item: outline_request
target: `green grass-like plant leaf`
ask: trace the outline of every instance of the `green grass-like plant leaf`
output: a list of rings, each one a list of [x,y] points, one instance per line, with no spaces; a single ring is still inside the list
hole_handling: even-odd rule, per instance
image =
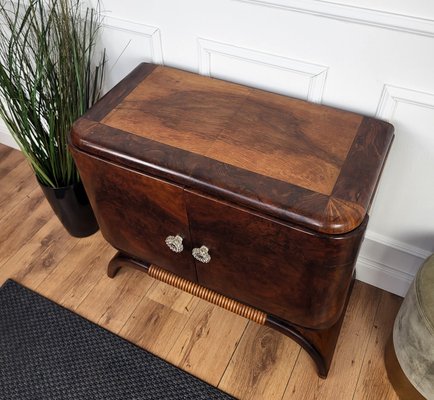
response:
[[[64,187],[79,181],[79,175],[67,146],[67,136],[74,121],[82,115],[99,99],[104,78],[105,52],[96,60],[95,49],[101,24],[99,6],[95,9],[85,9],[80,0],[22,0],[10,1],[0,0],[0,116],[4,121],[42,184],[53,187]]]

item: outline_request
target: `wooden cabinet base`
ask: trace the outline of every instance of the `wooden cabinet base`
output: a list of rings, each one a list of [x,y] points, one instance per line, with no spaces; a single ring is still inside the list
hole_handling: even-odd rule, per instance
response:
[[[344,309],[340,318],[334,325],[329,328],[316,330],[299,327],[293,325],[288,322],[273,316],[268,316],[266,324],[281,332],[297,342],[310,356],[316,365],[319,377],[324,379],[327,377],[339,335],[354,283],[354,275],[347,296]]]
[[[298,327],[280,318],[270,315],[224,296],[204,287],[148,263],[137,260],[122,253],[118,252],[109,263],[107,273],[110,278],[114,277],[121,267],[130,267],[147,273],[154,278],[178,288],[244,317],[262,325],[266,325],[273,328],[286,335],[297,342],[310,356],[316,365],[319,377],[326,379],[328,374],[339,334],[354,282],[353,280],[348,293],[344,309],[340,318],[334,325],[329,328],[316,330]]]
[[[114,278],[117,273],[121,267],[126,266],[133,268],[138,270],[147,272],[151,264],[146,263],[135,259],[131,257],[120,252],[116,252],[118,253],[114,256],[109,263],[108,267],[107,274],[110,278]]]

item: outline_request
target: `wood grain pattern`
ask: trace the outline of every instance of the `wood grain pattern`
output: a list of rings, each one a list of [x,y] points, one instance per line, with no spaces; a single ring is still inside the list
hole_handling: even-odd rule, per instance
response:
[[[0,219],[4,216],[8,215],[19,202],[25,200],[26,195],[38,187],[37,181],[33,175],[27,161],[23,160],[21,156],[14,159],[10,157],[5,158],[5,162],[12,166],[10,168],[5,168],[0,172],[0,178],[3,182],[1,186],[0,197]],[[16,201],[12,202],[10,200],[13,195]],[[19,164],[15,161],[19,159]],[[4,175],[1,177],[2,172]]]
[[[121,129],[169,145],[212,158],[225,163],[325,194],[330,194],[361,120],[360,116],[328,108],[317,106],[306,107],[303,103],[277,95],[263,92],[238,85],[212,79],[170,68],[159,67],[143,81],[115,108],[100,122],[117,129]]]
[[[267,325],[276,329],[296,341],[310,356],[316,365],[319,377],[323,378],[327,378],[330,368],[339,335],[354,283],[353,279],[348,293],[345,302],[344,308],[341,315],[335,324],[326,329],[310,329],[293,325],[270,315],[267,320]]]
[[[73,309],[79,305],[89,293],[99,280],[105,275],[105,271],[101,269],[102,265],[106,266],[115,251],[105,241],[101,234],[99,233],[79,241],[71,250],[69,254],[75,260],[72,265],[69,259],[63,258],[51,272],[46,279],[41,282],[36,289],[44,292],[48,298],[71,309]]]
[[[216,292],[212,291],[205,287],[184,279],[161,268],[154,265],[151,265],[147,270],[148,274],[152,277],[193,295],[197,297],[243,317],[251,320],[259,324],[264,325],[267,317],[266,314],[256,309],[235,301]]]
[[[129,170],[99,159],[84,154],[78,151],[74,151],[74,157],[101,230],[106,240],[119,250],[125,253],[145,261],[149,260],[158,265],[163,265],[169,270],[192,281],[196,281],[196,273],[193,261],[189,254],[191,248],[189,230],[182,188]],[[181,253],[175,253],[167,247],[165,240],[168,235],[180,235],[183,239],[183,244],[186,250]]]
[[[396,400],[397,396],[393,388],[389,383],[385,368],[384,355],[386,344],[392,332],[393,324],[401,303],[401,299],[389,293],[382,293],[379,306],[375,316],[375,319],[371,329],[369,342],[365,357],[358,381],[353,399],[356,400],[374,400],[378,399],[387,400]]]
[[[248,320],[240,317],[230,312],[201,301],[198,304],[193,316],[188,320],[170,352],[167,356],[167,360],[172,363],[215,386],[218,384],[237,345],[240,337],[247,326]]]
[[[12,211],[1,219],[1,223],[5,228],[0,231],[0,243],[2,243],[2,250],[0,254],[0,265],[5,262],[21,248],[22,244],[30,240],[35,234],[53,215],[53,213],[45,199],[40,188],[36,188],[32,192],[28,193],[24,201],[20,202],[18,207],[14,207]]]
[[[361,204],[368,208],[377,184],[381,170],[377,165],[381,165],[380,158],[386,156],[393,140],[393,127],[388,123],[371,118],[365,117],[360,125],[359,129],[344,165],[342,167],[341,174],[333,190],[332,197],[356,204]],[[365,156],[369,153],[369,157]]]
[[[18,165],[26,162],[23,157],[21,153],[13,150],[13,148],[2,145],[0,145],[0,180],[6,177],[6,175],[15,170]],[[3,185],[13,181],[6,179],[3,181]]]
[[[83,148],[102,159],[108,159],[135,170],[139,171],[217,196],[254,209],[284,220],[300,224],[317,231],[326,229],[324,225],[324,210],[330,197],[300,187],[266,177],[244,169],[235,167],[180,149],[172,147],[91,121],[82,119],[75,124],[71,138],[73,148]]]
[[[231,394],[237,398],[264,400],[274,399],[282,397],[291,374],[300,352],[300,347],[293,341],[272,329],[249,323],[240,341],[218,386],[221,389]]]
[[[162,283],[163,289],[146,290],[148,276],[130,269],[123,269],[114,280],[105,276],[106,266],[103,254],[108,250],[96,243],[102,243],[101,235],[97,234],[88,239],[68,239],[61,233],[63,228],[46,206],[46,212],[40,208],[35,214],[29,206],[30,198],[19,199],[12,194],[9,201],[13,204],[13,218],[0,218],[1,231],[8,232],[14,237],[8,241],[4,235],[0,241],[0,282],[12,277],[44,295],[47,289],[55,299],[62,298],[63,288],[61,283],[82,264],[88,265],[89,257],[81,257],[87,246],[101,260],[93,265],[93,269],[98,269],[100,278],[85,297],[69,298],[68,305],[83,315],[91,316],[92,321],[116,332],[123,326],[136,326],[128,336],[129,340],[148,349],[157,349],[159,354],[166,358],[187,321],[192,318],[215,333],[201,336],[201,348],[226,346],[226,338],[219,334],[219,317],[210,327],[197,313],[196,305],[201,302],[189,303],[191,296],[184,294],[188,298],[180,299],[178,290]],[[382,394],[387,393],[387,400],[399,400],[391,391],[390,384],[386,381],[383,360],[383,340],[391,331],[395,311],[402,299],[360,282],[356,282],[348,309],[330,373],[326,381],[317,378],[310,359],[307,355],[297,352],[298,347],[294,342],[277,332],[251,324],[235,340],[235,351],[229,361],[227,355],[220,362],[220,353],[214,352],[214,359],[206,359],[210,363],[226,364],[226,373],[215,376],[216,370],[207,365],[202,375],[206,381],[220,380],[222,388],[241,400],[252,399],[282,400],[281,388],[287,386],[285,399],[334,399],[382,399]],[[13,164],[0,157],[0,169],[13,170]],[[12,184],[11,175],[7,174],[0,179],[0,187]],[[80,274],[95,276],[91,268],[82,268]],[[33,197],[32,188],[26,188],[25,194]],[[36,231],[32,214],[39,222]],[[57,283],[52,287],[49,283],[53,277]],[[82,243],[78,250],[73,251],[77,243]],[[80,285],[80,281],[73,281],[72,286]],[[151,316],[156,322],[149,325]],[[167,312],[160,312],[156,304]],[[54,276],[50,272],[59,269]],[[296,354],[292,353],[291,348],[295,348]],[[0,152],[5,146],[0,145]],[[78,288],[71,291],[78,293]]]
[[[149,74],[149,68],[143,66],[142,80],[135,74],[122,82],[129,94],[118,102],[115,91],[109,98],[105,117],[88,115],[76,124],[72,132],[71,143],[78,148],[114,161],[122,161],[125,165],[160,176],[168,175],[167,164],[172,172],[170,177],[174,182],[195,188],[208,185],[228,198],[238,198],[246,205],[258,207],[272,215],[326,233],[345,233],[355,228],[362,222],[369,207],[393,134],[393,127],[389,124],[349,112],[310,103],[166,67],[157,67]],[[257,187],[251,183],[259,180],[262,184]],[[164,156],[168,161],[158,163]]]
[[[250,211],[187,190],[187,201],[192,243],[197,247],[204,245],[208,247],[211,257],[210,264],[196,263],[199,284],[231,298],[235,299],[299,326],[316,329],[329,327],[336,323],[342,313],[353,274],[355,258],[360,246],[366,223],[357,230],[343,236],[333,236],[321,235],[257,215]]]
[[[100,279],[76,309],[76,312],[84,317],[102,325],[111,331],[116,333],[120,331],[133,313],[137,305],[155,283],[155,281],[146,274],[126,269],[121,271],[116,279]],[[130,284],[134,281],[134,285]]]
[[[130,317],[119,332],[120,336],[132,341],[138,345],[167,360],[168,354],[177,340],[184,327],[193,314],[199,302],[199,300],[184,292],[178,289],[174,289],[162,282],[156,282],[136,306]]]
[[[75,238],[71,237],[59,222],[54,214],[47,222],[4,263],[0,267],[0,276],[3,278],[11,277],[19,281],[25,285],[30,285],[36,287],[52,272],[54,268],[72,249],[79,241]],[[25,264],[25,268],[21,267]]]
[[[127,79],[119,83],[113,88],[94,105],[87,112],[84,116],[84,118],[88,118],[94,120],[101,120],[111,109],[119,104],[130,92],[141,81],[157,67],[151,64],[141,63],[125,78]],[[124,83],[128,82],[128,84]]]

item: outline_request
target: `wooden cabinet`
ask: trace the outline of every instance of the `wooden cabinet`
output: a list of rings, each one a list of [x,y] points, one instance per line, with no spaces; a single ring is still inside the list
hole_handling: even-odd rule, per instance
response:
[[[356,258],[368,221],[368,212],[393,136],[393,128],[390,124],[371,118],[165,67],[141,64],[75,124],[70,137],[70,146],[103,234],[119,252],[109,265],[109,276],[113,277],[119,267],[127,265],[147,271],[151,275],[256,321],[270,325],[298,341],[313,358],[322,377],[327,375],[352,285]]]

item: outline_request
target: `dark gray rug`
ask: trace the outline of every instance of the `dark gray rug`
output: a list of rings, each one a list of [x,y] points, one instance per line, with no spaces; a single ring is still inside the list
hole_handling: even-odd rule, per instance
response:
[[[9,279],[0,289],[0,398],[9,400],[72,399],[86,400],[96,399],[100,400],[185,399],[234,399],[228,395],[96,325]]]

